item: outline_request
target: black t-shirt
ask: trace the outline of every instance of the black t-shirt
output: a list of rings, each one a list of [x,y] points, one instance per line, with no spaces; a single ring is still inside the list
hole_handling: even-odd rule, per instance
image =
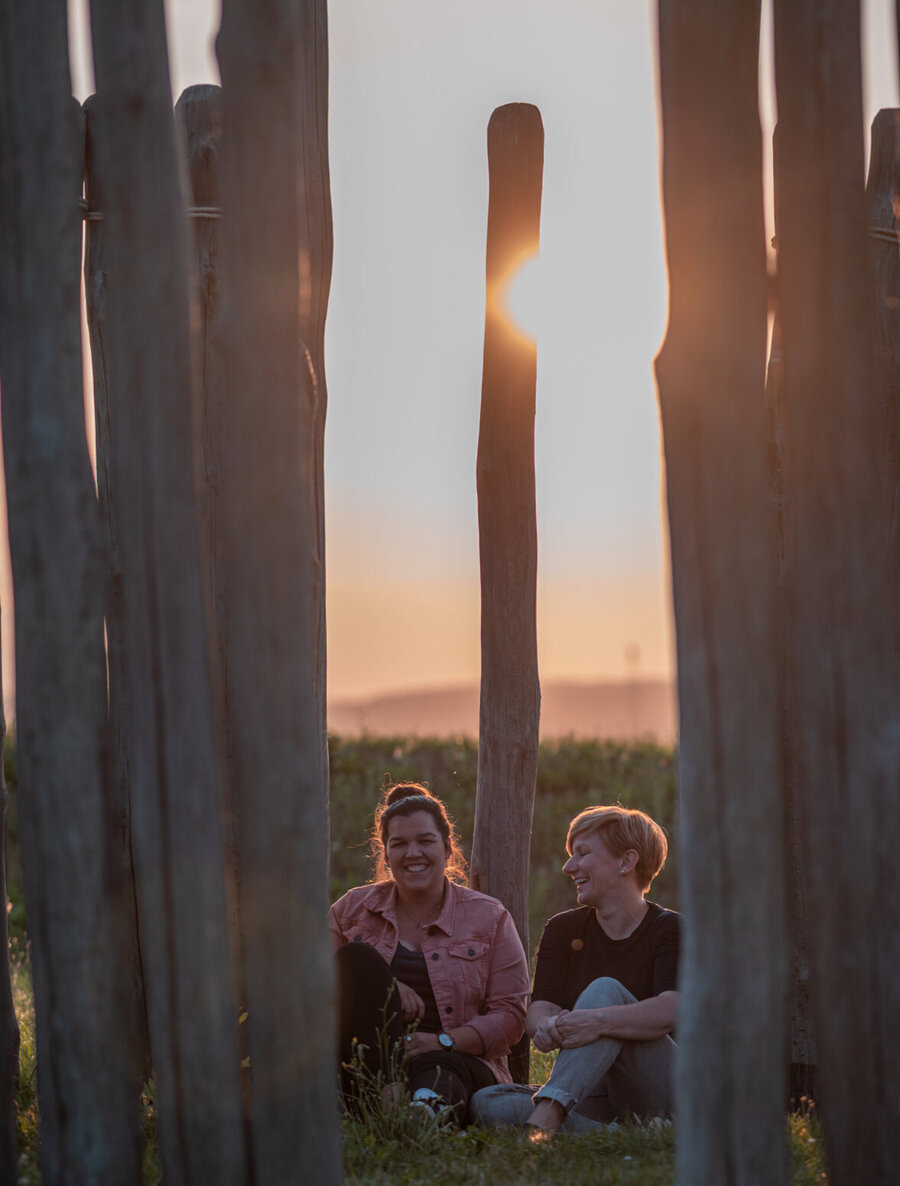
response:
[[[418,1027],[421,1032],[438,1033],[443,1030],[434,994],[428,974],[425,956],[422,952],[408,948],[399,942],[395,954],[390,966],[396,977],[415,991],[423,1001],[425,1008],[425,1014]]]
[[[592,907],[581,907],[553,916],[545,925],[538,951],[532,999],[552,1002],[564,1009],[572,1009],[578,996],[594,980],[600,977],[610,977],[617,980],[640,1001],[676,988],[681,924],[681,916],[654,903],[648,903],[648,911],[632,934],[621,940],[610,939],[602,929]]]

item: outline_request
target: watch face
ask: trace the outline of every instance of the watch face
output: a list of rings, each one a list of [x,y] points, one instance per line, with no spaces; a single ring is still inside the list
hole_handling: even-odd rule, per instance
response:
[[[444,1048],[448,1050],[453,1050],[455,1046],[455,1042],[451,1035],[445,1032],[443,1032],[438,1035],[439,1044]]]

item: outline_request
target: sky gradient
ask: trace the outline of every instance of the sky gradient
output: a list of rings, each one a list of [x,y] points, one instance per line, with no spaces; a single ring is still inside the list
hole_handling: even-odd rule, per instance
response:
[[[658,173],[655,2],[643,0],[330,0],[330,154],[335,236],[334,268],[326,340],[329,405],[325,437],[330,697],[476,681],[479,674],[479,601],[475,469],[481,377],[487,189],[486,127],[495,106],[521,100],[539,106],[546,129],[541,258],[510,297],[512,307],[538,340],[536,451],[539,548],[539,654],[542,679],[673,675],[673,662],[658,420],[652,361],[665,332],[665,270]],[[218,20],[217,0],[168,0],[173,96],[194,82],[219,81],[212,42]],[[866,121],[897,100],[893,3],[873,0],[865,6]],[[92,89],[82,0],[71,0],[74,90],[81,99]],[[767,141],[775,106],[761,99]],[[764,91],[771,89],[770,54],[760,72]]]

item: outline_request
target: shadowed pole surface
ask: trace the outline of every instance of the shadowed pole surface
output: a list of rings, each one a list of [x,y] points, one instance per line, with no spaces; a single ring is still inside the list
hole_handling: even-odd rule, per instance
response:
[[[116,413],[115,398],[110,386],[109,365],[119,327],[111,302],[105,256],[104,210],[106,205],[103,177],[96,153],[97,121],[102,118],[95,96],[89,96],[83,107],[85,134],[85,194],[88,207],[84,243],[84,282],[92,367],[97,488],[100,519],[105,536],[107,569],[104,627],[106,646],[108,715],[110,727],[112,794],[118,835],[127,857],[129,884],[126,908],[126,932],[119,958],[128,971],[135,1012],[134,1018],[136,1055],[144,1077],[150,1074],[150,1057],[133,864],[129,733],[130,711],[130,690],[125,668],[124,631],[124,586],[116,495],[112,469],[112,428]]]
[[[896,605],[892,599],[889,514],[891,463],[873,341],[872,271],[866,233],[859,5],[849,0],[775,0],[776,76],[782,167],[778,193],[779,297],[783,344],[786,615],[793,749],[805,878],[812,910],[809,927],[813,1009],[818,1055],[818,1107],[823,1120],[831,1181],[837,1186],[863,1182],[877,1186],[896,1180],[900,1141],[897,1117],[900,1004],[900,924],[883,905],[892,895],[895,838],[900,826],[897,786],[900,752],[895,693]]]
[[[682,1186],[770,1186],[788,1181],[784,1128],[787,976],[784,866],[785,844],[781,802],[776,664],[776,573],[773,529],[767,497],[765,383],[767,296],[760,130],[757,93],[759,4],[742,0],[661,0],[658,7],[663,160],[662,177],[669,278],[669,324],[656,366],[665,452],[678,665],[681,877],[685,918],[680,983],[676,1109],[679,1127],[677,1174]]]
[[[17,1096],[20,1036],[13,999],[11,978],[7,904],[6,831],[8,792],[3,763],[6,735],[6,722],[2,702],[2,681],[0,681],[0,903],[3,907],[0,919],[0,993],[0,1181],[13,1183],[17,1173]]]
[[[94,487],[85,439],[79,297],[81,261],[83,142],[78,105],[71,96],[65,6],[40,0],[28,5],[0,3],[0,357],[4,446],[16,619],[17,742],[21,838],[35,1002],[42,1179],[46,1186],[90,1186],[136,1182],[140,1173],[138,1117],[139,1075],[128,1022],[131,999],[119,956],[128,883],[116,812],[108,796],[108,746],[103,638],[104,560]]]
[[[310,278],[311,256],[325,249],[318,239],[321,214],[310,206],[325,169],[324,96],[327,34],[321,0],[283,0],[262,5],[245,0],[225,0],[217,47],[223,82],[223,238],[226,287],[222,314],[226,363],[219,431],[222,484],[222,549],[227,608],[226,661],[229,679],[228,722],[232,740],[231,785],[236,814],[243,976],[251,1072],[250,1121],[253,1174],[265,1186],[288,1186],[301,1176],[318,1183],[338,1182],[341,1175],[337,1098],[333,960],[326,932],[326,741],[323,729],[322,553],[321,390],[303,332],[322,320],[328,277]],[[307,130],[312,117],[320,121],[316,163]],[[315,54],[302,37],[315,28]],[[310,284],[320,311],[310,313]],[[319,257],[327,267],[331,249]]]
[[[773,318],[771,343],[766,375],[767,452],[768,457],[770,510],[775,538],[778,589],[777,610],[777,652],[782,792],[786,825],[787,879],[787,901],[791,946],[791,978],[789,1002],[790,1052],[788,1084],[789,1103],[796,1107],[803,1096],[815,1100],[815,1042],[810,1003],[809,917],[810,905],[806,878],[804,874],[793,738],[794,728],[790,716],[791,697],[788,685],[792,677],[787,632],[785,555],[787,522],[785,473],[784,388],[781,321],[776,299]],[[786,163],[780,159],[781,139],[776,126],[773,139],[776,247],[779,221],[779,183]]]
[[[543,126],[539,110],[531,104],[514,103],[495,109],[488,126],[489,199],[486,254],[486,302],[482,394],[477,464],[477,480],[481,584],[481,689],[477,791],[471,867],[472,887],[500,899],[510,911],[527,952],[528,948],[528,869],[537,762],[540,703],[536,632],[537,541],[534,460],[534,434],[537,346],[513,326],[505,311],[506,286],[519,264],[538,250],[543,164]],[[527,1077],[528,1045],[515,1051],[514,1079]]]
[[[146,0],[123,6],[112,0],[93,0],[91,18],[98,107],[96,153],[106,195],[104,231],[109,290],[117,321],[108,359],[109,385],[115,412],[111,425],[112,483],[124,589],[124,675],[128,685],[128,735],[134,859],[163,1173],[169,1186],[237,1186],[247,1180],[241,1111],[236,1002],[232,978],[225,904],[221,780],[215,737],[193,467],[194,363],[191,340],[192,292],[188,260],[188,230],[171,99],[162,4]]]

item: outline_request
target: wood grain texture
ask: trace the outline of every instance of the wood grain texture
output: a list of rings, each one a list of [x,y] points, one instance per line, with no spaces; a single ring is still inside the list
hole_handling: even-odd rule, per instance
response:
[[[252,1079],[250,1116],[255,1180],[276,1186],[296,1181],[301,1148],[304,1176],[319,1183],[338,1182],[341,1174],[335,1075],[334,968],[325,928],[327,847],[322,626],[323,581],[321,440],[322,394],[312,352],[302,337],[315,319],[310,301],[323,310],[328,278],[312,279],[312,254],[324,252],[307,198],[326,177],[324,124],[318,123],[317,151],[306,134],[310,120],[321,120],[327,46],[323,9],[318,2],[226,0],[217,47],[223,83],[224,120],[222,181],[224,262],[227,280],[223,309],[226,364],[220,432],[223,509],[222,534],[228,610],[227,649],[230,727],[234,742],[231,776],[237,819],[243,970]],[[313,27],[316,35],[315,53],[302,38]]]
[[[300,55],[298,78],[300,89],[301,174],[299,195],[301,295],[301,332],[315,381],[317,395],[312,426],[317,513],[317,553],[320,570],[316,669],[317,673],[323,765],[322,784],[328,828],[328,778],[326,652],[324,446],[327,403],[327,380],[325,364],[325,329],[333,263],[333,231],[328,134],[328,45],[327,0],[308,0],[298,6]]]
[[[540,698],[536,634],[537,541],[534,463],[534,435],[537,347],[511,324],[505,313],[505,287],[519,263],[538,249],[543,167],[543,124],[536,106],[516,102],[495,109],[488,126],[489,197],[486,254],[486,303],[482,394],[477,463],[478,516],[481,575],[481,686],[477,791],[471,867],[471,886],[500,899],[508,908],[528,951],[528,866],[537,763]],[[527,1049],[524,1068],[513,1068],[517,1078],[527,1067]]]
[[[20,1033],[15,1011],[12,990],[7,910],[6,830],[8,791],[2,759],[6,738],[6,721],[2,703],[2,682],[0,682],[0,902],[4,906],[0,920],[0,1182],[15,1182],[17,1173],[17,1098]]]
[[[109,796],[106,692],[103,644],[104,554],[84,427],[80,310],[83,144],[79,106],[71,96],[65,6],[38,0],[33,4],[0,3],[0,361],[3,395],[3,433],[16,616],[17,734],[21,836],[36,1015],[42,1175],[45,1186],[92,1186],[136,1183],[140,1173],[137,1097],[140,1081],[128,1024],[130,993],[119,956],[128,878],[115,804]]]
[[[790,717],[791,696],[789,691],[792,669],[789,660],[785,559],[787,510],[786,506],[784,384],[781,322],[776,299],[766,380],[766,397],[770,509],[776,541],[777,571],[778,691],[781,755],[781,789],[785,810],[787,855],[788,913],[791,941],[790,1034],[789,1099],[797,1106],[801,1098],[815,1099],[815,1075],[816,1053],[810,998],[809,916],[810,906],[804,863],[793,739],[794,727]],[[776,126],[773,138],[776,244],[779,213],[779,184],[785,166],[780,157],[781,140]]]
[[[105,252],[115,329],[108,344],[109,385],[115,412],[111,420],[112,485],[122,564],[124,673],[128,686],[128,734],[133,848],[162,1165],[168,1184],[234,1184],[246,1182],[246,1159],[241,1114],[236,1001],[231,971],[224,882],[221,768],[216,746],[192,443],[197,387],[191,332],[194,309],[185,195],[170,94],[163,8],[156,0],[122,6],[111,0],[94,0],[91,15],[98,112],[95,148],[105,190]]]
[[[824,1123],[832,1183],[887,1183],[895,1178],[900,1151],[897,1117],[897,923],[882,910],[890,892],[893,838],[898,828],[898,729],[895,690],[896,607],[891,594],[889,456],[884,409],[873,342],[873,285],[864,188],[859,4],[846,0],[777,0],[775,7],[776,78],[783,172],[778,191],[779,289],[783,342],[786,510],[785,563],[794,747],[804,869],[811,903],[810,952],[819,1073],[818,1104]]]
[[[115,400],[110,389],[109,354],[116,331],[116,319],[111,308],[105,254],[103,213],[106,195],[95,149],[97,110],[96,97],[91,95],[83,106],[85,134],[85,194],[88,210],[84,242],[84,283],[92,368],[97,492],[100,518],[104,534],[107,575],[104,622],[106,643],[108,712],[112,753],[110,792],[116,815],[117,833],[127,857],[128,876],[131,883],[126,906],[126,930],[118,957],[127,969],[134,1007],[135,1051],[145,1079],[151,1073],[149,1043],[132,850],[131,790],[129,749],[130,690],[125,668],[124,631],[124,583],[112,467],[112,424],[115,414]]]
[[[776,670],[776,567],[767,492],[765,385],[767,295],[759,118],[757,100],[759,5],[751,0],[661,0],[658,7],[663,159],[662,175],[669,283],[669,324],[656,364],[665,452],[677,647],[680,712],[680,798],[684,932],[678,1029],[677,1107],[679,1128],[677,1175],[682,1186],[764,1185],[788,1181],[784,1136],[787,968],[785,914],[785,836],[780,781]]]

